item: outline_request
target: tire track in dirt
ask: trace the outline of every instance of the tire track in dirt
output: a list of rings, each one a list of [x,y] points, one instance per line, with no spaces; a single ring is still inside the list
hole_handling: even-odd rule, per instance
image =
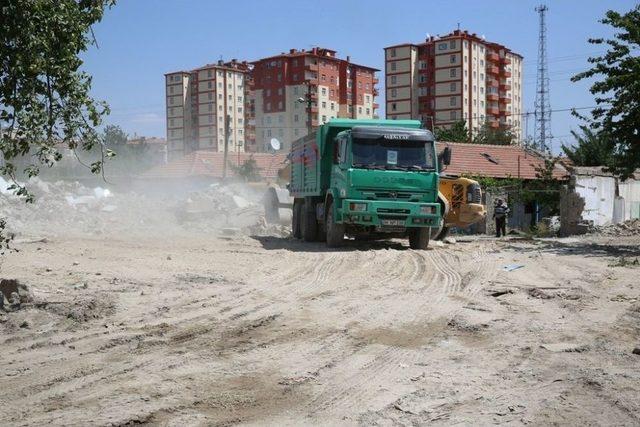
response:
[[[309,412],[316,413],[357,406],[362,402],[366,401],[368,396],[377,392],[364,386],[372,382],[378,377],[383,377],[398,366],[400,362],[405,361],[410,358],[415,352],[396,346],[390,346],[376,353],[371,360],[358,368],[356,373],[343,381],[338,378],[337,384],[332,383],[324,389],[328,391],[321,391],[305,406]],[[414,312],[416,313],[412,320],[405,326],[409,328],[423,326],[426,320],[436,320],[429,313],[428,306],[435,307],[448,297],[462,291],[462,275],[449,264],[460,262],[456,254],[436,251],[432,250],[425,255],[417,255],[425,261],[429,261],[435,272],[434,278],[427,288],[440,287],[437,300],[424,301]],[[443,326],[463,307],[459,306],[456,310],[450,312],[446,319],[440,319]],[[442,278],[442,286],[438,286],[438,277]],[[484,259],[482,254],[478,254],[477,258]],[[474,291],[480,290],[480,285]],[[484,265],[481,261],[478,265]],[[483,280],[478,280],[479,284]]]

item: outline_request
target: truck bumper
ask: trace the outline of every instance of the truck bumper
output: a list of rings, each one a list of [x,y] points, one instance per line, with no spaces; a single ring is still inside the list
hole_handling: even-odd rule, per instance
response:
[[[402,229],[418,227],[439,227],[441,219],[440,203],[424,203],[362,200],[344,199],[341,205],[341,211],[338,216],[342,223],[348,224],[367,226],[373,226],[380,230],[389,229]]]

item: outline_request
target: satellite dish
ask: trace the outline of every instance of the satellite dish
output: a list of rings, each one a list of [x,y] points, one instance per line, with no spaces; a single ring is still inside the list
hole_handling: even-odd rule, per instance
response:
[[[275,151],[276,151],[280,150],[281,146],[281,142],[276,138],[271,138],[270,143],[270,147]]]

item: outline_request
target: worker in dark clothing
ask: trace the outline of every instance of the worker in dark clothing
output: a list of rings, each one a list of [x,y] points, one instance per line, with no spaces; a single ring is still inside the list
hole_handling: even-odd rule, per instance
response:
[[[506,236],[506,220],[510,210],[506,203],[500,197],[496,202],[494,209],[493,218],[495,219],[496,231],[496,237]]]

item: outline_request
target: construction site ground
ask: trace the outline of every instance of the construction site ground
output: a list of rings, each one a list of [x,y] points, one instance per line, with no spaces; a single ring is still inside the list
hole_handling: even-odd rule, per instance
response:
[[[638,276],[639,237],[591,237],[552,239],[465,237],[452,244],[421,251],[410,250],[404,241],[365,243],[350,242],[344,249],[327,250],[323,243],[302,243],[280,235],[262,236],[175,232],[140,235],[93,236],[58,233],[43,240],[23,235],[2,262],[2,277],[17,279],[28,288],[31,301],[12,311],[0,312],[0,425],[214,425],[351,424],[382,425],[518,423],[591,425],[604,424],[629,425],[640,424],[640,356],[632,353],[640,344],[640,290]],[[523,266],[507,272],[504,266]]]

